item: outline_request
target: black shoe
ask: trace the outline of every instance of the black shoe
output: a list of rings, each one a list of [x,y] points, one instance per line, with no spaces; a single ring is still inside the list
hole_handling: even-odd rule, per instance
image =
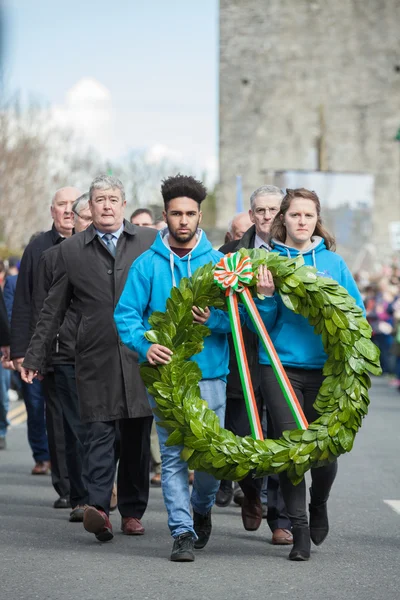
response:
[[[234,503],[238,505],[238,506],[242,506],[244,497],[244,495],[243,491],[237,483],[236,482],[235,487],[233,493],[233,499]]]
[[[85,507],[81,505],[78,505],[71,511],[69,519],[69,522],[83,522],[84,515],[84,511]]]
[[[233,493],[232,482],[228,481],[221,481],[220,487],[216,495],[216,500],[215,502],[218,507],[227,507],[231,502],[233,497]]]
[[[310,535],[310,531],[308,527],[300,528],[295,526],[292,531],[293,537],[293,547],[289,555],[289,560],[296,561],[305,561],[309,560],[310,556],[310,550],[311,544]]]
[[[69,496],[63,496],[65,497],[60,497],[54,502],[53,507],[57,509],[66,509],[71,508],[70,499],[69,501]]]
[[[309,504],[310,522],[310,533],[311,539],[316,546],[320,545],[326,538],[328,534],[329,530],[329,526],[327,510],[327,502],[317,505]]]
[[[194,551],[194,542],[193,538],[192,533],[188,532],[180,535],[174,539],[173,547],[170,558],[171,561],[180,562],[191,562],[195,560]]]
[[[0,437],[0,450],[5,450],[6,448],[6,438],[4,437]]]
[[[198,537],[198,538],[194,543],[194,549],[201,549],[205,547],[208,541],[211,534],[212,527],[211,514],[211,510],[203,516],[195,511],[193,511],[193,515],[194,529]]]

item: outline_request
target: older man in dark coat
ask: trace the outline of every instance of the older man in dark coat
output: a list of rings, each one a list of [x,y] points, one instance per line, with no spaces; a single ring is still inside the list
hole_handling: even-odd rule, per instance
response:
[[[79,318],[76,342],[76,379],[82,420],[87,423],[88,429],[85,451],[84,474],[89,497],[89,506],[85,509],[84,520],[85,529],[95,534],[98,541],[107,541],[114,537],[108,515],[114,476],[114,445],[116,426],[118,420],[121,434],[118,476],[118,507],[122,517],[122,530],[125,534],[138,535],[145,533],[140,520],[147,506],[149,483],[150,437],[152,415],[144,385],[140,377],[137,355],[120,341],[113,319],[114,310],[124,286],[129,269],[133,261],[153,243],[157,232],[151,229],[135,227],[124,220],[125,195],[122,183],[114,177],[102,176],[93,181],[89,192],[93,223],[86,231],[77,234],[61,244],[57,260],[52,287],[46,300],[34,335],[23,363],[22,376],[29,383],[42,368],[52,342],[72,300]]]
[[[250,208],[249,213],[250,219],[254,224],[246,231],[241,239],[236,239],[225,244],[219,250],[225,254],[238,251],[242,248],[250,249],[259,248],[269,251],[269,230],[275,216],[279,211],[282,195],[281,190],[275,186],[264,185],[254,191],[250,199]],[[250,434],[250,430],[239,373],[231,336],[229,336],[230,348],[230,355],[229,374],[227,382],[227,400],[225,420],[225,427],[237,435],[244,436]],[[268,476],[267,492],[268,500],[267,522],[272,532],[272,543],[280,545],[292,544],[291,524],[288,517],[280,489],[278,475]],[[245,495],[242,502],[242,519],[246,530],[257,530],[261,523],[262,511],[260,496],[262,479],[254,479],[250,474],[239,483]],[[261,416],[264,402],[260,390],[260,370],[258,360],[258,336],[244,326],[243,333],[252,381]],[[232,496],[232,483],[222,480],[219,495],[223,500],[220,505],[228,505]],[[273,437],[272,426],[268,418],[268,437]]]

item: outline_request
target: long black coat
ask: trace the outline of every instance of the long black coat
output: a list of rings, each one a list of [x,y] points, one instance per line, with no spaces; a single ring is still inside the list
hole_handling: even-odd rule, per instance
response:
[[[53,223],[51,230],[45,232],[37,237],[27,245],[22,256],[13,304],[11,324],[11,358],[17,358],[24,357],[28,347],[35,325],[32,320],[32,299],[35,292],[35,288],[37,280],[37,269],[42,252],[51,247],[59,243],[63,239],[57,231]]]
[[[48,366],[62,364],[70,364],[75,365],[75,346],[77,327],[77,312],[74,302],[71,303],[66,313],[63,323],[57,333],[52,348],[51,353],[48,357]],[[58,244],[43,252],[40,259],[37,271],[37,279],[32,300],[32,321],[35,325],[31,334],[33,334],[45,301],[47,297],[54,278],[59,250],[61,246]],[[43,374],[47,371],[44,368]]]
[[[64,241],[60,246],[52,285],[40,315],[39,321],[24,361],[24,367],[40,370],[72,299],[78,315],[78,325],[76,341],[76,379],[82,420],[86,422],[105,421],[148,416],[152,414],[147,400],[145,388],[139,373],[137,354],[126,347],[119,338],[113,318],[114,310],[121,294],[132,262],[151,246],[157,233],[154,229],[137,227],[125,221],[123,231],[118,241],[115,259],[97,235],[93,224],[86,230]]]

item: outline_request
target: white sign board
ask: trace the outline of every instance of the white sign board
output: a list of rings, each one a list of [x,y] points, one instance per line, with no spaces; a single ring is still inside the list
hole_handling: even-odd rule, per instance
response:
[[[398,222],[393,222],[389,223],[389,227],[390,237],[391,247],[393,251],[400,251],[400,221],[396,221]]]

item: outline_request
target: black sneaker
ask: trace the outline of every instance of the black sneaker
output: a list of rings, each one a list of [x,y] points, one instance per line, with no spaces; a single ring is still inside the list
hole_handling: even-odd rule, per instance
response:
[[[194,541],[192,533],[188,532],[182,534],[175,538],[171,555],[170,560],[177,562],[191,562],[195,560],[194,551]]]
[[[194,549],[201,549],[205,547],[208,542],[209,538],[211,534],[212,527],[211,514],[211,510],[204,515],[202,515],[193,510],[193,515],[194,529],[198,537],[198,538],[194,543]]]

